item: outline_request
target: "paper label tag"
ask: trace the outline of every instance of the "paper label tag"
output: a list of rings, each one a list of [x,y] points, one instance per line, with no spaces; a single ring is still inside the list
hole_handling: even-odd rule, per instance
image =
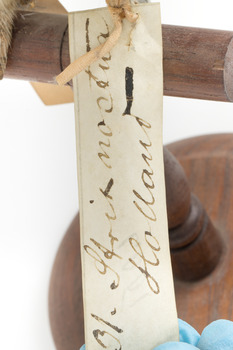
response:
[[[162,140],[162,105],[163,91],[161,25],[159,4],[149,4],[132,7],[140,16],[135,26],[124,20],[122,36],[112,52],[73,79],[75,100],[81,233],[86,350],[95,350],[103,348],[133,350],[152,349],[163,342],[178,340],[178,326],[170,259],[166,210]],[[113,28],[113,24],[108,9],[99,9],[69,15],[71,60],[72,61],[106,40]]]

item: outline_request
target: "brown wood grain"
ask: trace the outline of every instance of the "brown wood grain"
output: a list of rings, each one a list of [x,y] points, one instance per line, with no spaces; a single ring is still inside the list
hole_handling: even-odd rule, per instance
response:
[[[189,184],[183,169],[175,157],[169,152],[167,148],[164,148],[165,172],[166,194],[170,245],[171,251],[171,256],[174,276],[178,279],[185,281],[192,281],[199,280],[209,274],[217,265],[221,256],[223,249],[220,235],[212,223],[202,204],[194,194],[191,194]]]
[[[40,82],[55,83],[55,77],[61,70],[61,46],[64,34],[67,29],[67,16],[63,15],[53,15],[44,13],[22,12],[18,16],[15,22],[11,47],[9,50],[7,68],[4,76],[7,78],[12,78]],[[69,60],[69,53],[67,50],[67,58],[64,53],[64,59]]]
[[[49,313],[52,332],[56,347],[60,350],[71,350],[78,349],[84,344],[84,332],[83,311],[82,294],[81,271],[80,249],[79,230],[79,217],[77,215],[71,224],[58,250],[51,277],[49,296]]]
[[[164,95],[212,100],[227,101],[233,101],[233,32],[174,26],[163,25],[162,29],[163,35],[164,91]],[[7,69],[4,77],[51,83],[55,83],[54,77],[60,73],[70,62],[68,45],[67,16],[63,15],[40,13],[32,13],[22,12],[18,16],[15,22],[12,44],[9,53]]]
[[[172,178],[174,187],[172,191],[173,195],[168,200],[168,213],[177,201],[177,213],[178,221],[171,220],[173,228],[170,232],[173,265],[177,260],[177,254],[182,254],[178,259],[178,278],[175,276],[175,285],[178,313],[179,317],[193,325],[200,333],[206,325],[212,321],[221,318],[233,320],[233,223],[232,219],[233,207],[233,134],[225,135],[204,136],[183,141],[169,145],[168,149],[174,154],[181,163],[188,177],[189,187],[182,170],[175,160],[165,153],[165,160],[167,192],[172,188]],[[56,346],[58,350],[71,350],[80,346],[84,343],[80,268],[79,223],[77,215],[68,231],[61,245],[54,264],[50,287],[50,320]],[[181,281],[181,279],[187,280],[187,271],[193,273],[199,273],[207,268],[209,274],[204,278],[200,274],[196,281]],[[206,210],[201,205],[195,196],[199,197]],[[194,195],[190,197],[189,186]],[[183,210],[183,217],[180,222],[181,212]],[[177,267],[174,265],[175,272],[177,276]],[[185,200],[180,200],[179,196],[183,196]],[[177,217],[173,211],[172,218]],[[191,210],[187,212],[187,204]]]
[[[199,197],[214,225],[217,229],[221,236],[223,245],[223,253],[220,261],[216,269],[208,276],[200,281],[189,283],[180,282],[176,280],[175,284],[178,312],[179,317],[191,323],[200,333],[206,325],[217,319],[226,319],[233,320],[233,210],[233,134],[223,134],[221,135],[211,135],[198,137],[172,144],[168,147],[179,160],[184,168],[188,178],[192,191]],[[217,246],[212,249],[218,250]]]
[[[176,27],[165,25],[163,29],[164,61],[164,95],[193,98],[221,101],[233,100],[233,90],[231,85],[233,77],[232,63],[233,53],[233,33],[226,31],[205,29],[184,27]]]

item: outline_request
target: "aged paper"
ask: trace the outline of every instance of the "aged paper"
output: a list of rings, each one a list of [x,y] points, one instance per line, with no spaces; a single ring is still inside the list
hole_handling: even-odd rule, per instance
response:
[[[162,52],[160,10],[159,4],[147,4],[132,7],[140,15],[136,25],[124,21],[122,36],[114,49],[110,53],[74,78],[79,188],[81,231],[81,239],[85,324],[86,350],[111,349],[140,350],[144,349],[151,350],[156,346],[166,341],[178,340],[178,327],[170,259],[166,210],[162,142]],[[105,41],[114,27],[107,8],[69,14],[71,61]]]

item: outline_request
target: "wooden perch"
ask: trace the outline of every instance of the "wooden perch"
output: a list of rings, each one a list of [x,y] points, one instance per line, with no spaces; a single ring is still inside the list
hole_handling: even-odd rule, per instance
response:
[[[164,65],[164,95],[220,101],[233,101],[233,32],[163,25]],[[51,83],[55,83],[54,78],[58,74],[70,63],[68,41],[68,32],[67,15],[62,15],[46,14],[27,12],[21,12],[15,21],[15,25],[12,44],[9,54],[8,63],[5,77],[19,79]]]

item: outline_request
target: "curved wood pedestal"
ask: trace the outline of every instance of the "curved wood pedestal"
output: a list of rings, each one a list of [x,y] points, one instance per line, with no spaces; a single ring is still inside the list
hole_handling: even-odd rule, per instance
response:
[[[190,183],[191,189],[199,198],[206,210],[213,223],[220,233],[223,241],[223,253],[217,267],[209,276],[199,281],[189,283],[175,280],[175,286],[178,312],[178,316],[191,324],[200,332],[212,321],[221,318],[233,320],[233,134],[223,134],[198,137],[174,143],[167,147],[175,156],[179,160],[185,171]],[[81,270],[79,256],[78,216],[76,217],[68,230],[66,235],[60,246],[54,265],[51,280],[49,299],[49,307],[51,326],[57,350],[72,350],[77,349],[84,343],[83,328],[82,298],[81,281]]]

